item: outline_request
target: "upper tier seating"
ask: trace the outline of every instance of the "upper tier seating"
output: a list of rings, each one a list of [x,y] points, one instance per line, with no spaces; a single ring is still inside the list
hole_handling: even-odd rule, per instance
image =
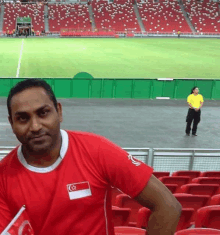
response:
[[[134,10],[131,0],[115,0],[114,3],[108,3],[108,1],[100,0],[102,1],[94,0],[92,4],[96,26],[96,28],[100,30],[107,29],[112,29],[112,31],[118,31],[123,32],[127,30],[130,31],[138,31],[140,32],[141,30],[138,23]]]
[[[146,31],[150,33],[151,32],[169,32],[171,33],[176,32],[179,30],[182,32],[191,32],[191,30],[186,21],[179,5],[178,1],[174,0],[168,0],[157,2],[142,0],[137,0],[137,3],[140,15]]]
[[[49,25],[50,31],[57,32],[58,32],[63,28],[69,28],[79,30],[77,29],[91,31],[90,17],[89,16],[88,6],[83,4],[54,4],[50,4],[48,5]]]
[[[40,31],[40,32],[45,29],[44,24],[44,5],[42,4],[27,4],[15,3],[17,4],[11,3],[6,3],[5,6],[4,14],[3,31],[7,31],[7,30],[11,31],[15,29],[16,27],[16,19],[19,17],[28,17],[28,16],[32,18],[32,23],[34,31]]]
[[[191,0],[183,0],[183,3],[185,7],[185,10],[188,14],[189,18],[197,31],[198,32],[214,32],[212,33],[220,32],[220,17],[218,3],[216,3],[212,1],[206,0],[201,1]]]

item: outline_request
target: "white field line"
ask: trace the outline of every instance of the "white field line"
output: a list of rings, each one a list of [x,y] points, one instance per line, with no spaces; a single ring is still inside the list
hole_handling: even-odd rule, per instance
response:
[[[22,39],[22,43],[20,53],[20,55],[18,63],[17,71],[16,78],[20,77],[19,76],[21,61],[21,60],[23,49],[24,39]]]

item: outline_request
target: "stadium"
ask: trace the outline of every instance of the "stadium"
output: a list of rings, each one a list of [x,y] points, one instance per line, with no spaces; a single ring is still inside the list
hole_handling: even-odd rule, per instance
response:
[[[220,110],[220,0],[78,0],[18,1],[2,0],[0,6],[0,160],[4,159],[19,143],[8,121],[7,99],[10,89],[18,83],[26,79],[41,78],[49,84],[58,100],[62,104],[64,119],[60,127],[65,130],[75,130],[99,134],[117,144],[137,159],[152,167],[154,176],[162,182],[182,205],[182,212],[174,235],[201,234],[220,234],[220,133],[219,122]],[[145,207],[117,188],[112,187],[112,220],[116,235],[147,235],[146,230],[152,211]],[[185,136],[186,120],[188,107],[187,99],[193,87],[197,87],[204,100],[204,105],[201,110],[201,121],[198,126],[198,136]]]

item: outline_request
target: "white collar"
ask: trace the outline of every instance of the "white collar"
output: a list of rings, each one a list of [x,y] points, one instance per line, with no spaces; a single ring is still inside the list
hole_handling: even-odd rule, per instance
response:
[[[53,171],[61,162],[63,158],[64,158],[67,151],[69,142],[68,135],[66,131],[61,129],[60,131],[61,133],[62,143],[60,151],[60,157],[50,166],[42,168],[37,167],[29,165],[25,159],[22,152],[21,147],[23,145],[20,145],[17,151],[17,155],[20,162],[24,167],[31,171],[39,173],[47,173]]]

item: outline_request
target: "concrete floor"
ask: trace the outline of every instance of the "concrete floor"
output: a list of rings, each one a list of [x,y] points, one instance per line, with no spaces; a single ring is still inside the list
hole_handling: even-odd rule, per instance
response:
[[[145,100],[123,99],[57,99],[63,105],[63,116],[64,120],[61,126],[62,129],[77,130],[96,133],[104,136],[122,147],[168,148],[193,148],[220,149],[220,127],[219,123],[220,111],[220,101],[205,101],[201,114],[201,121],[198,126],[197,137],[185,136],[186,116],[188,108],[185,100]],[[6,98],[0,98],[0,146],[14,146],[19,143],[13,133],[7,118],[8,117],[6,102]]]

